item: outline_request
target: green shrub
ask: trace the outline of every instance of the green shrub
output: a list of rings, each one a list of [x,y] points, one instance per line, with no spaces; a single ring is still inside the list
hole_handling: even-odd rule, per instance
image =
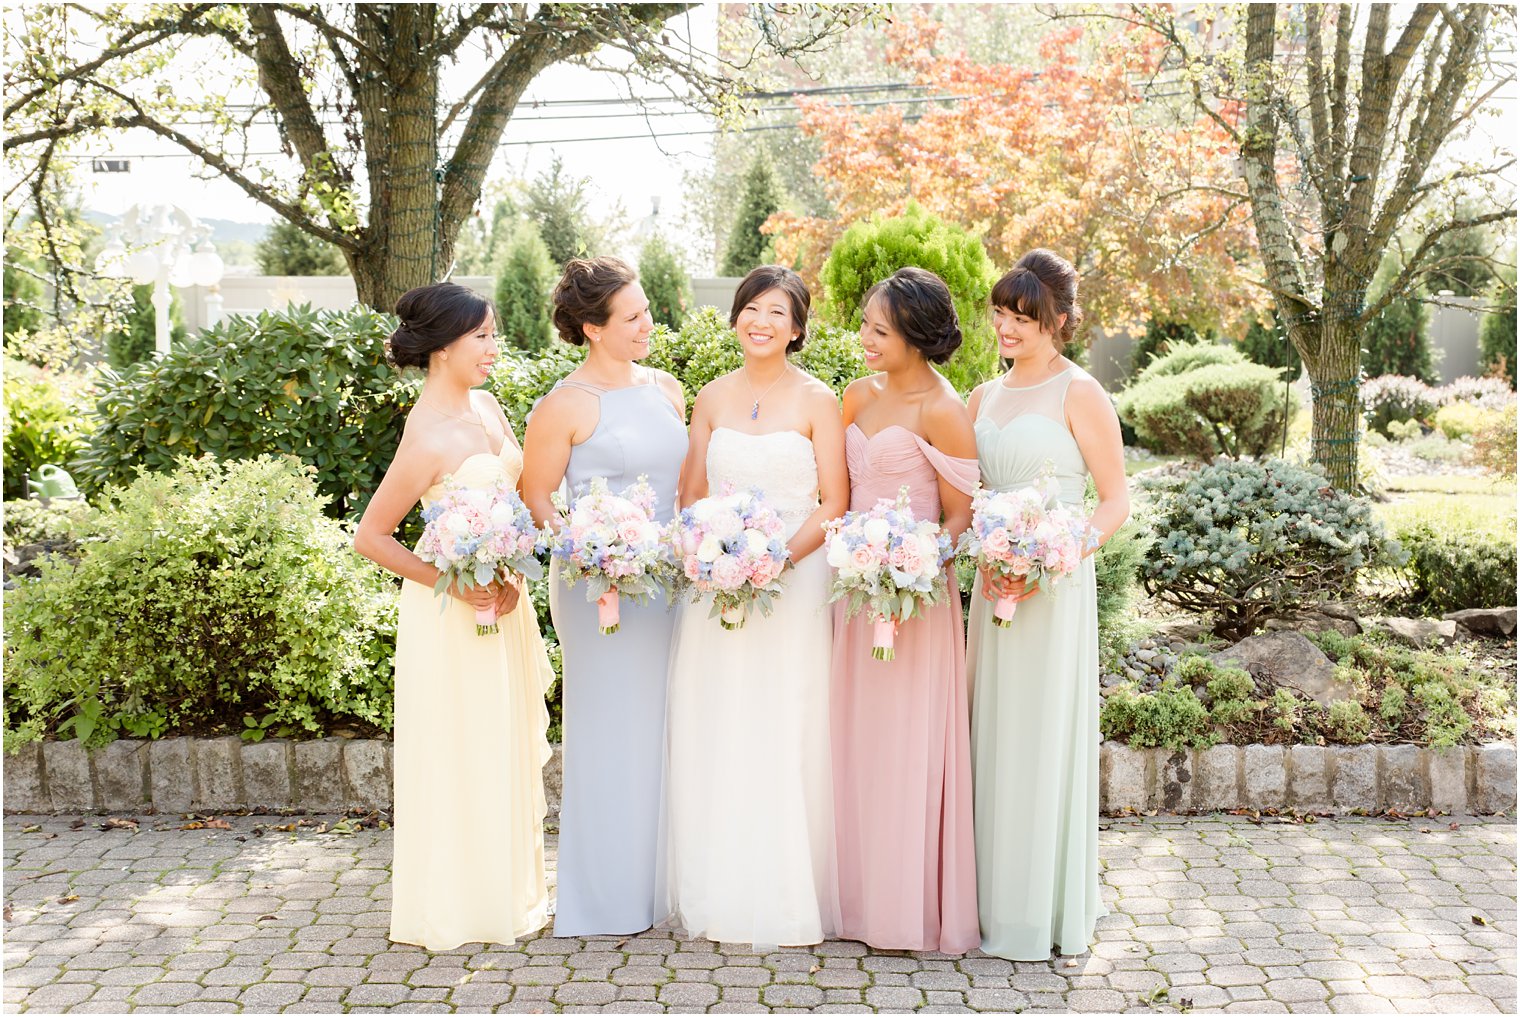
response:
[[[71,384],[56,372],[7,359],[4,365],[3,407],[4,435],[0,464],[5,500],[27,497],[26,481],[28,473],[34,475],[42,465],[52,464],[65,467],[85,446],[92,423],[83,413]]]
[[[1172,750],[1209,747],[1216,739],[1212,732],[1208,713],[1190,687],[1180,685],[1174,679],[1167,679],[1152,693],[1136,693],[1134,683],[1125,683],[1114,689],[1101,705],[1100,725],[1104,738],[1123,741],[1136,748],[1160,747]]]
[[[1490,302],[1497,310],[1483,316],[1479,334],[1479,341],[1481,361],[1489,373],[1506,378],[1512,390],[1516,387],[1517,336],[1516,323],[1516,275],[1513,266],[1501,272],[1490,291]]]
[[[5,724],[8,743],[61,734],[99,745],[118,736],[286,729],[318,735],[336,720],[356,720],[390,729],[396,590],[384,575],[354,554],[347,529],[325,516],[312,470],[285,456],[221,462],[208,457],[183,461],[173,472],[146,474],[124,489],[110,492],[109,503],[91,522],[80,562],[45,561],[38,579],[24,581],[7,596],[5,619]]]
[[[554,387],[555,383],[576,368],[585,359],[585,349],[562,342],[556,342],[542,350],[532,353],[510,349],[503,349],[486,386],[498,400],[521,442],[527,417],[538,400]]]
[[[1147,322],[1146,331],[1137,339],[1131,351],[1129,373],[1133,375],[1144,370],[1154,361],[1179,346],[1213,342],[1212,334],[1199,333],[1195,328],[1186,322],[1169,321],[1153,318]]]
[[[92,510],[84,500],[55,500],[45,505],[42,501],[29,498],[4,501],[3,510],[4,542],[8,547],[52,541],[64,541],[74,538],[82,521]]]
[[[1457,402],[1442,407],[1435,413],[1434,426],[1449,439],[1454,440],[1468,441],[1478,432],[1499,422],[1502,412],[1483,408],[1466,402]]]
[[[673,329],[680,329],[693,303],[690,281],[675,252],[662,236],[654,235],[644,245],[639,255],[638,272],[654,320]]]
[[[1387,434],[1389,439],[1400,441],[1413,441],[1423,436],[1423,428],[1418,420],[1410,419],[1401,421],[1393,420],[1387,424]],[[1378,435],[1377,430],[1369,431],[1369,435]]]
[[[1360,703],[1354,700],[1334,700],[1329,706],[1326,718],[1328,733],[1333,741],[1350,745],[1362,744],[1366,741],[1372,729],[1372,721]]]
[[[375,490],[399,442],[404,409],[413,399],[414,383],[403,381],[384,359],[384,343],[396,319],[362,307],[339,312],[303,308],[232,317],[188,340],[165,357],[141,362],[118,374],[105,368],[94,413],[97,427],[76,461],[82,486],[90,490],[129,483],[139,466],[156,472],[173,468],[181,457],[211,454],[222,460],[250,458],[268,453],[294,455],[316,468],[317,485],[334,517],[356,519]]]
[[[1437,393],[1418,378],[1398,375],[1380,375],[1363,383],[1359,391],[1369,427],[1391,437],[1390,425],[1395,422],[1414,421],[1425,422],[1431,419],[1439,403]]]
[[[1402,564],[1404,556],[1396,541],[1387,538],[1368,501],[1331,488],[1321,471],[1270,458],[1261,462],[1221,461],[1194,471],[1178,488],[1162,491],[1150,526],[1154,538],[1140,571],[1148,593],[1192,613],[1213,615],[1215,632],[1228,637],[1250,634],[1270,615],[1301,610],[1304,605],[1347,589],[1363,567]]]
[[[1512,478],[1516,476],[1517,420],[1516,407],[1512,405],[1500,413],[1494,421],[1479,430],[1473,437],[1470,460],[1485,470],[1498,476]]]
[[[1183,455],[1206,463],[1221,454],[1236,458],[1247,455],[1260,457],[1281,443],[1288,414],[1295,408],[1277,370],[1249,363],[1227,347],[1184,347],[1169,357],[1160,358],[1119,396],[1116,404],[1121,419],[1133,427],[1140,445],[1158,454]],[[1216,361],[1211,349],[1221,349],[1237,358],[1233,363]]]
[[[495,311],[498,334],[512,346],[522,350],[537,351],[548,347],[555,335],[552,320],[551,294],[559,273],[537,228],[532,222],[524,220],[516,223],[501,263],[496,269]]]
[[[1275,311],[1270,313],[1270,324],[1265,324],[1258,320],[1253,320],[1247,330],[1238,342],[1237,347],[1248,360],[1263,366],[1287,370],[1290,376],[1297,377],[1302,369],[1301,355],[1288,337]]]
[[[1206,366],[1223,365],[1240,365],[1248,362],[1238,349],[1208,340],[1197,341],[1170,345],[1165,352],[1155,357],[1135,376],[1133,384],[1151,381],[1157,378],[1181,375]]]
[[[946,223],[911,202],[900,216],[874,218],[853,224],[834,245],[819,274],[824,293],[820,315],[827,324],[858,331],[862,318],[862,304],[868,289],[902,267],[915,266],[934,272],[947,284],[952,295],[964,338],[961,348],[941,370],[962,395],[998,372],[997,342],[988,323],[987,302],[997,274],[980,241],[956,225]]]
[[[1403,685],[1391,684],[1385,688],[1379,704],[1379,714],[1385,724],[1396,728],[1404,722],[1408,704],[1408,695]]]
[[[312,235],[293,223],[283,219],[275,222],[255,246],[255,258],[261,274],[272,276],[334,276],[347,274],[348,268],[342,252],[337,246]]]
[[[103,340],[103,349],[107,363],[119,370],[152,356],[156,350],[156,312],[152,302],[153,287],[150,283],[132,286],[132,308],[128,313],[122,330],[107,333]],[[170,326],[171,347],[182,343],[187,334],[178,293],[171,287]]]
[[[1413,604],[1431,616],[1468,608],[1511,606],[1516,603],[1516,548],[1512,534],[1499,535],[1457,530],[1438,530],[1427,524],[1419,524],[1399,533],[1400,540],[1409,553],[1407,572],[1411,580]]]

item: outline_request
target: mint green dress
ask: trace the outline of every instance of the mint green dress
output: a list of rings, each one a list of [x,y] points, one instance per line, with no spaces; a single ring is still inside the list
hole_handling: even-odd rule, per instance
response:
[[[1098,876],[1098,716],[1097,613],[1093,559],[1088,557],[1077,572],[1021,602],[1009,628],[994,627],[991,606],[978,588],[973,595],[968,637],[968,668],[971,679],[971,741],[979,919],[983,952],[1013,960],[1048,960],[1053,947],[1063,955],[1087,952],[1097,919],[1107,913],[1101,901]],[[1081,507],[1089,470],[1065,421],[1065,393],[1081,369],[1073,367],[1037,386],[1011,389],[1000,379],[985,391],[974,426],[983,485],[998,492],[1026,486],[1050,470],[1058,481],[1063,503]]]

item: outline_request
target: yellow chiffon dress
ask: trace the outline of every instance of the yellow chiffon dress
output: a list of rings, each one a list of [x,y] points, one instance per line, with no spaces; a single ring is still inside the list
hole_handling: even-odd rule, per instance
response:
[[[544,857],[545,796],[541,770],[550,757],[545,696],[554,678],[526,591],[512,612],[498,620],[498,634],[477,635],[474,610],[465,602],[435,595],[431,588],[405,580],[400,600],[395,665],[394,793],[391,940],[439,952],[470,942],[510,943],[545,926],[549,916]],[[515,482],[522,469],[521,451],[509,440],[498,456],[484,453],[469,457],[452,476],[455,482],[469,487]],[[443,495],[443,483],[424,493],[424,506]]]

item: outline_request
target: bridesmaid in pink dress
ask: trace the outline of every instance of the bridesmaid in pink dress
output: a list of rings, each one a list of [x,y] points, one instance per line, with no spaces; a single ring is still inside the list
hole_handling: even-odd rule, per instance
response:
[[[973,830],[968,707],[961,607],[953,573],[947,600],[899,629],[892,662],[872,659],[872,626],[863,612],[846,622],[842,603],[836,606],[831,704],[840,935],[878,948],[963,953],[979,945]],[[866,300],[861,336],[868,367],[878,372],[851,384],[843,399],[852,510],[867,509],[908,485],[914,515],[943,521],[954,538],[969,526],[971,493],[979,480],[972,420],[953,387],[930,364],[948,360],[962,339],[946,283],[925,269],[904,268],[872,289]]]

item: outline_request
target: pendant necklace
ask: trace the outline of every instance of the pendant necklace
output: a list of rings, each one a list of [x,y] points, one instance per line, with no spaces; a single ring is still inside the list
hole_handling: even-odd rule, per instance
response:
[[[755,396],[755,391],[749,379],[747,368],[744,368],[744,377],[753,399],[750,416],[750,420],[757,420],[761,401],[787,373],[786,368],[760,396]]]

